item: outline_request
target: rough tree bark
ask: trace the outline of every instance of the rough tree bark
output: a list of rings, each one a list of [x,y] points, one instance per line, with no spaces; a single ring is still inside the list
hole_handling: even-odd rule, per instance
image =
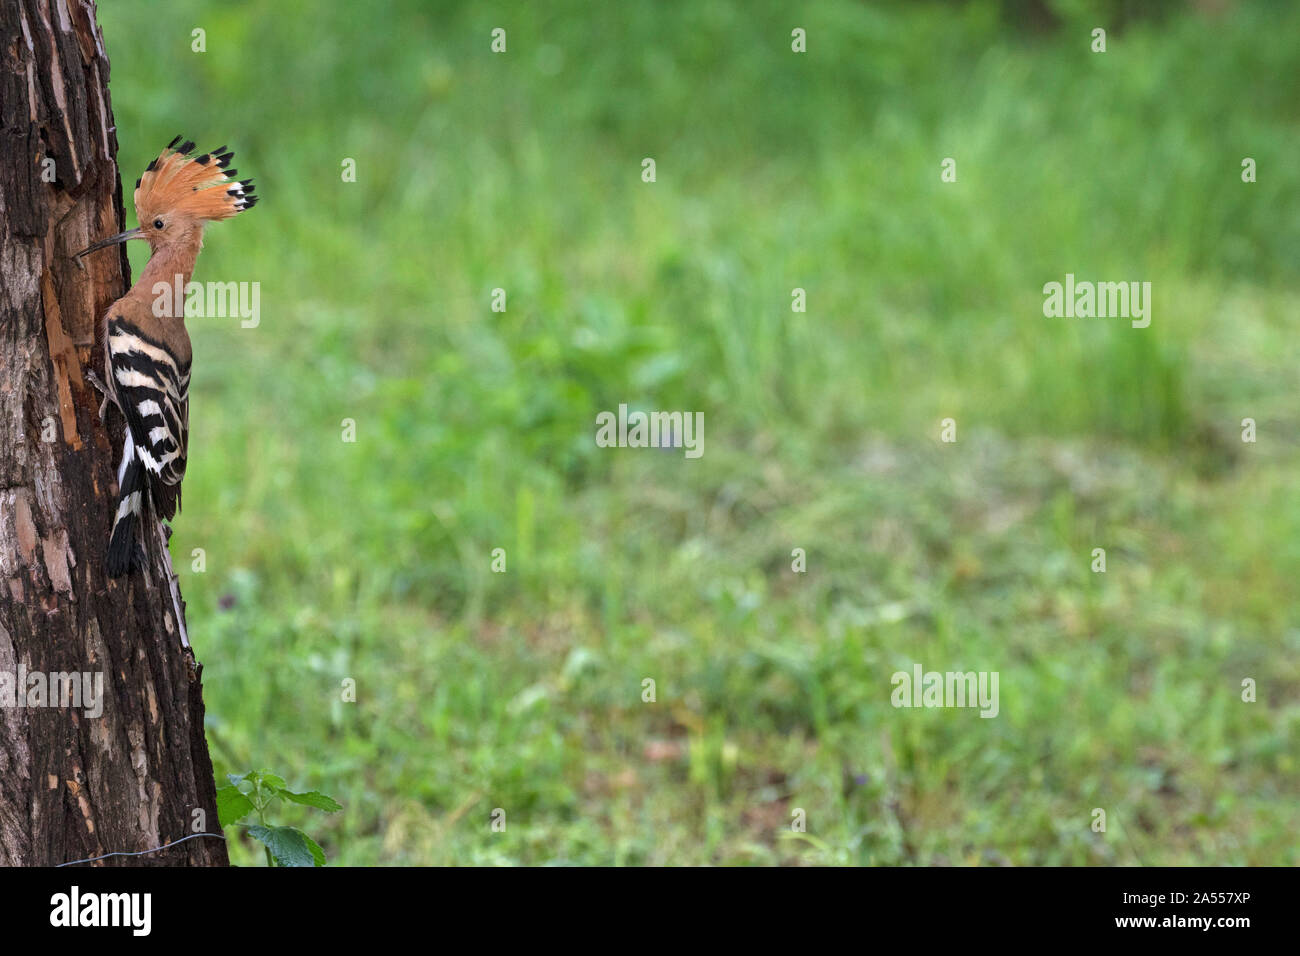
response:
[[[121,851],[145,851],[200,831],[218,832],[213,773],[204,734],[200,671],[185,636],[184,608],[165,547],[153,547],[147,574],[106,580],[103,564],[116,491],[114,458],[122,438],[120,416],[110,411],[107,428],[97,418],[98,397],[83,372],[102,368],[102,315],[129,282],[126,251],[89,256],[84,272],[69,256],[93,240],[124,229],[121,183],[115,161],[117,145],[107,87],[109,64],[91,0],[0,0],[0,865],[49,865]],[[225,841],[200,836],[160,852],[105,860],[105,865],[227,865]],[[102,714],[84,700],[73,708],[57,674],[102,674]],[[45,706],[34,696],[48,680]]]

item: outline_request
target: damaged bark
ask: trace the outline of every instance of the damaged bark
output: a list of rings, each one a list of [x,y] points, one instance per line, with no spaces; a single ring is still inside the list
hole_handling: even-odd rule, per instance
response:
[[[219,832],[212,767],[204,734],[201,672],[186,638],[183,606],[160,526],[146,572],[112,581],[102,566],[116,501],[115,456],[123,438],[120,416],[110,413],[107,427],[97,420],[99,397],[82,371],[102,367],[102,315],[129,284],[126,250],[87,258],[84,272],[70,256],[94,240],[123,229],[122,189],[115,161],[117,146],[107,86],[109,65],[91,0],[0,0],[0,865],[51,865],[113,853],[147,851],[198,832]],[[224,840],[200,837],[144,856],[108,858],[100,865],[227,865]]]

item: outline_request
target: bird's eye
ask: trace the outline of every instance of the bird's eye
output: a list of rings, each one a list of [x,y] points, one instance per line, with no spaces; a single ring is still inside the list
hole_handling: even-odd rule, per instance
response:
[[[155,219],[153,222],[153,228],[160,230],[164,228],[164,223],[162,219]]]

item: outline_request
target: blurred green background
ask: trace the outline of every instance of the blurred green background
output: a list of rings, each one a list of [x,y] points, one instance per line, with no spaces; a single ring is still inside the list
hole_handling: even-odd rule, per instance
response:
[[[280,822],[302,823],[337,864],[1297,864],[1300,681],[1298,457],[1300,8],[1290,3],[863,2],[505,3],[113,2],[99,5],[127,184],[174,134],[230,147],[264,199],[251,214],[211,228],[195,279],[261,283],[261,326],[196,317],[190,470],[172,544],[203,675],[217,776],[263,766],[345,803],[332,817],[290,807]],[[929,669],[1000,671],[1001,714],[892,708],[890,674],[916,662]],[[595,415],[619,405],[705,412],[704,454],[595,447]],[[1153,282],[1153,322],[1044,318],[1042,285],[1065,276]],[[230,828],[234,861],[260,866],[261,850]],[[1107,53],[1090,52],[1093,27],[1109,28]],[[1091,573],[1092,548],[1107,548],[1107,574]],[[957,183],[940,182],[942,158],[957,159]],[[1242,157],[1257,160],[1258,183],[1241,182]],[[1258,703],[1240,701],[1242,679],[1258,680]],[[791,53],[792,28],[807,30],[807,54]],[[946,417],[957,420],[957,444],[938,441]],[[1244,417],[1258,421],[1259,442],[1241,442]],[[1107,810],[1107,833],[1091,832],[1092,808]],[[807,290],[808,312],[791,313],[793,288]],[[507,53],[489,51],[495,27],[507,30]],[[642,158],[657,160],[657,183],[641,181]],[[506,549],[507,573],[491,572],[492,549]],[[807,573],[791,571],[793,548],[806,549]]]

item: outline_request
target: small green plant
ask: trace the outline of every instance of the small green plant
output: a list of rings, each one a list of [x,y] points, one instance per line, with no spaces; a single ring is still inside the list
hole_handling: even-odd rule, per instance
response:
[[[257,824],[244,824],[249,835],[263,844],[269,866],[323,866],[327,862],[322,848],[304,832],[294,827],[271,825],[267,819],[267,811],[276,800],[283,800],[331,812],[343,809],[336,800],[318,791],[299,792],[288,789],[283,778],[262,769],[239,775],[227,774],[230,784],[216,789],[219,822],[223,828],[235,824],[251,813],[256,813]]]

